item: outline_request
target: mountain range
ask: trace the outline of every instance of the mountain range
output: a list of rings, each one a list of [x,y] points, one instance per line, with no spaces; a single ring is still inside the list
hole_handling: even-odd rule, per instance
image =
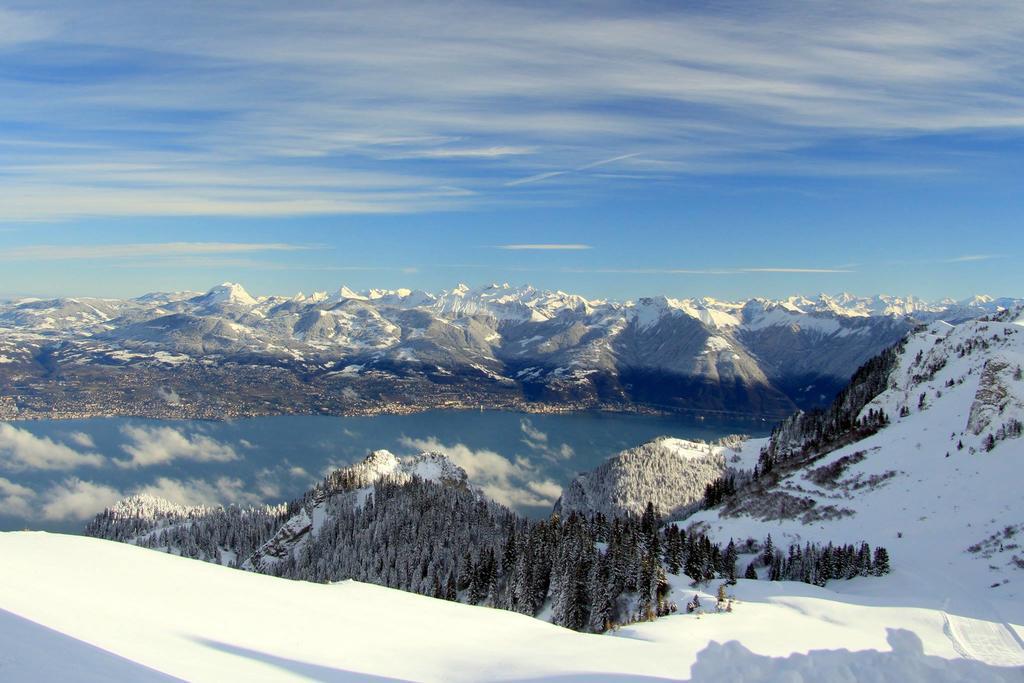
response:
[[[157,417],[211,417],[298,412],[361,413],[444,407],[563,408],[599,407],[692,410],[772,418],[827,403],[860,364],[919,325],[939,319],[954,323],[1011,308],[1018,301],[979,296],[962,301],[925,302],[915,298],[837,296],[732,302],[659,296],[628,301],[590,300],[577,295],[502,284],[469,289],[465,284],[437,294],[403,289],[356,292],[344,287],[334,294],[255,297],[236,283],[224,283],[204,293],[155,293],[132,299],[24,299],[0,304],[0,418],[121,414]]]

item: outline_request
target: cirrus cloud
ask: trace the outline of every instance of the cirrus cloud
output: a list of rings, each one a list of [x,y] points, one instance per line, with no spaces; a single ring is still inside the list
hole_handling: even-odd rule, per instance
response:
[[[8,219],[40,220],[117,215],[280,215],[433,211],[509,201],[509,187],[518,196],[585,182],[603,188],[628,178],[656,179],[693,174],[744,174],[756,167],[774,175],[883,172],[914,167],[913,155],[886,154],[879,163],[829,149],[834,140],[878,141],[966,131],[1018,131],[1023,127],[1019,70],[1024,13],[1015,2],[771,3],[710,9],[699,2],[653,8],[645,3],[556,4],[492,3],[438,7],[403,1],[389,9],[374,3],[336,5],[303,2],[254,6],[241,13],[230,4],[122,3],[115,23],[89,4],[40,1],[28,12],[0,11],[0,43],[9,64],[37,77],[7,80],[5,116],[15,134],[1,140],[7,173],[0,208]],[[589,173],[622,162],[623,174]],[[68,62],[67,45],[77,45],[74,68]],[[126,68],[88,68],[98,63]]]
[[[579,243],[567,243],[563,244],[553,243],[536,243],[534,244],[506,244],[497,246],[498,249],[516,251],[570,251],[589,250],[594,248],[590,245]]]
[[[177,242],[161,243],[100,244],[96,245],[27,245],[0,250],[0,261],[106,260],[125,259],[210,256],[211,255],[268,252],[288,252],[308,250],[315,248],[310,246],[281,243]]]

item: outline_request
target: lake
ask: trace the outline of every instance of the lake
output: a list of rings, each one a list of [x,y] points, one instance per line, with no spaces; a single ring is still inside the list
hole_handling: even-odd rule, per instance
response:
[[[498,411],[431,411],[413,414],[364,417],[276,416],[221,422],[107,418],[0,423],[0,528],[5,530],[27,528],[77,532],[91,515],[122,496],[142,490],[180,502],[210,504],[280,502],[297,497],[328,470],[361,460],[370,450],[385,448],[401,456],[429,449],[446,453],[467,470],[471,480],[491,497],[531,516],[548,515],[561,487],[577,473],[594,467],[611,455],[660,435],[709,440],[735,433],[766,436],[773,424],[764,421],[590,412],[563,414],[528,414]]]

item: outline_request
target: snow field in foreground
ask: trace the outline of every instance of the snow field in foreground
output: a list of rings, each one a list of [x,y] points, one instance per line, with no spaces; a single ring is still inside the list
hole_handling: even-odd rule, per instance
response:
[[[322,585],[271,578],[98,539],[31,532],[0,533],[0,680],[166,680],[162,674],[198,681],[368,680],[378,677],[435,681],[504,680],[740,680],[1021,681],[1024,670],[1012,667],[1014,633],[999,623],[946,615],[939,610],[854,604],[832,591],[800,584],[741,581],[729,590],[739,598],[731,614],[676,615],[622,629],[614,635],[583,635],[514,613],[447,602],[355,582]],[[673,577],[675,599],[685,601],[692,593],[684,577]],[[713,596],[703,595],[705,609],[713,609]]]

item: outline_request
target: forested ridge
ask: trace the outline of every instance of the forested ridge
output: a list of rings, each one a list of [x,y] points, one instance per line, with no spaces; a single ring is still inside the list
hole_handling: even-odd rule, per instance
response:
[[[871,411],[862,418],[860,414],[867,404],[887,388],[891,373],[896,367],[906,342],[903,340],[883,351],[862,365],[852,376],[849,384],[841,391],[827,408],[795,413],[778,424],[773,430],[769,443],[762,451],[758,465],[758,474],[769,472],[780,463],[812,454],[819,455],[872,434],[885,425],[891,417],[880,411]]]
[[[160,549],[174,548],[176,553],[187,557],[224,564],[236,564],[236,559],[248,557],[270,539],[290,514],[288,505],[240,506],[182,506],[150,495],[136,495],[121,501],[100,513],[89,522],[84,531],[85,535],[132,543],[144,547]]]

